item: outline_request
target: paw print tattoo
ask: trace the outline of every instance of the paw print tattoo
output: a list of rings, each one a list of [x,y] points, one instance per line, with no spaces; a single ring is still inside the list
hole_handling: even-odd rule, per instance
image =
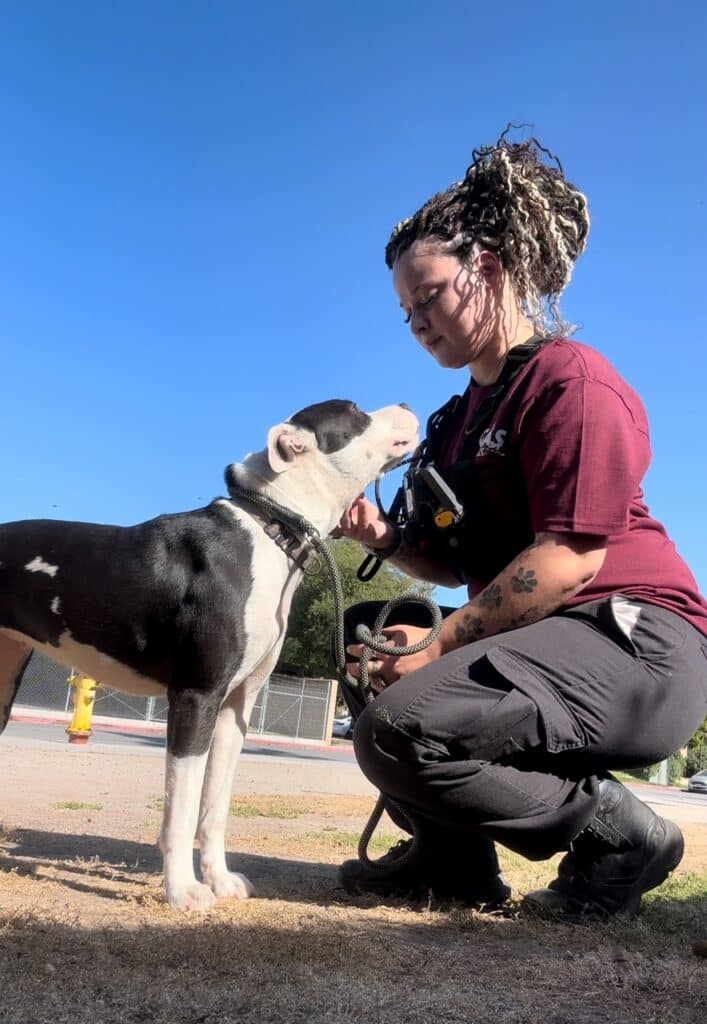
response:
[[[500,585],[495,584],[488,587],[484,592],[479,601],[482,608],[489,609],[501,607],[502,602],[501,589]]]
[[[534,570],[525,570],[521,567],[513,577],[511,581],[512,590],[517,593],[525,592],[529,593],[534,590],[538,583]]]
[[[474,616],[470,613],[464,613],[463,622],[455,626],[455,639],[459,645],[470,643],[483,637],[485,633],[482,619]]]

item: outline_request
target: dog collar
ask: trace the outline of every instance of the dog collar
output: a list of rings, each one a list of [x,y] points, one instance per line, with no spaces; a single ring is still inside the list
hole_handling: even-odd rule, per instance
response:
[[[264,531],[287,556],[305,573],[315,574],[320,566],[320,561],[308,537],[300,537],[285,524],[275,518],[263,526]]]
[[[238,501],[240,508],[243,503],[252,505],[255,509],[244,509],[262,526],[264,531],[275,543],[302,571],[313,575],[317,573],[322,566],[315,547],[312,542],[313,537],[320,538],[317,529],[303,517],[259,493],[244,487],[236,480],[234,474],[230,473],[227,477],[227,483],[230,499]]]

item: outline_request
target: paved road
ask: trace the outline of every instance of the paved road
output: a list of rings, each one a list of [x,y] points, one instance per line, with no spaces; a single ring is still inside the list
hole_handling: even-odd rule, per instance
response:
[[[297,746],[293,743],[251,740],[247,738],[242,756],[270,759],[322,761],[351,762],[353,756],[350,742],[343,740],[339,746],[318,748],[310,746]],[[162,757],[164,753],[165,741],[164,735],[139,732],[131,732],[129,727],[110,730],[94,726],[88,745],[74,749],[104,750],[111,753],[137,751],[142,754],[153,752]],[[61,745],[68,746],[68,740],[64,724],[43,724],[25,721],[10,721],[2,736],[20,743]]]
[[[631,789],[641,799],[654,805],[666,805],[693,806],[704,808],[707,812],[707,794],[690,793],[673,787],[667,787],[637,784],[631,784]]]
[[[247,739],[241,759],[246,762],[277,765],[285,764],[324,768],[328,762],[354,766],[350,741],[343,741],[331,748],[299,747],[285,741],[280,744],[274,741],[262,742]],[[681,819],[707,823],[707,795],[691,793],[673,788],[635,783],[630,787],[639,797],[669,817],[675,813]],[[165,736],[131,732],[127,729],[110,730],[94,727],[89,744],[71,749],[110,753],[126,753],[153,754],[160,757],[164,756]],[[16,745],[47,746],[52,749],[68,745],[64,724],[44,724],[11,721],[2,736]]]

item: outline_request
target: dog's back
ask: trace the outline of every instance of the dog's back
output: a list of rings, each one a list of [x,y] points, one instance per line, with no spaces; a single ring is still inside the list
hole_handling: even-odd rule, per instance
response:
[[[111,662],[115,662],[165,687],[176,685],[185,658],[194,663],[194,648],[211,641],[200,634],[199,624],[207,607],[211,631],[233,650],[239,643],[239,611],[244,606],[251,569],[251,547],[248,534],[217,501],[203,509],[161,517],[130,527],[48,520],[32,520],[0,525],[0,628],[20,634],[58,660],[72,665],[83,648],[94,650],[105,663],[101,679],[110,685]]]

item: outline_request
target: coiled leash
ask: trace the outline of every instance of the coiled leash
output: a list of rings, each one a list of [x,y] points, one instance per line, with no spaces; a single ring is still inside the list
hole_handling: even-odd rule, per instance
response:
[[[360,659],[359,680],[351,676],[346,669],[346,655],[344,639],[344,620],[343,597],[338,569],[332,555],[331,562],[334,569],[332,576],[335,605],[334,649],[336,670],[341,680],[347,685],[359,691],[367,704],[377,697],[371,686],[369,676],[369,663],[374,652],[390,656],[404,656],[418,653],[430,645],[439,635],[443,623],[439,607],[427,598],[413,593],[401,595],[390,600],[382,608],[374,623],[373,632],[364,624],[357,625],[355,633],[356,638],[363,647]],[[361,834],[357,851],[359,860],[367,866],[376,869],[383,874],[398,870],[403,864],[415,857],[420,841],[420,835],[414,818],[393,799],[380,794],[373,811]],[[387,804],[392,805],[409,825],[412,838],[411,844],[393,863],[387,864],[371,860],[368,855],[368,846]],[[422,640],[412,645],[393,646],[382,631],[391,613],[402,604],[418,603],[430,611],[432,622],[429,634]]]
[[[330,547],[321,537],[316,527],[305,518],[256,491],[243,487],[231,472],[227,479],[229,496],[251,504],[271,517],[264,527],[265,532],[287,553],[293,558],[306,574],[317,575],[321,569],[321,561],[317,558],[312,559],[309,547],[324,561],[329,572],[334,598],[334,624],[333,643],[335,667],[340,680],[349,687],[360,692],[366,705],[375,699],[369,676],[369,663],[374,653],[390,656],[406,656],[420,652],[430,645],[440,633],[442,622],[441,610],[434,602],[413,592],[393,598],[384,605],[377,617],[372,631],[362,623],[356,627],[356,639],[363,647],[360,661],[359,680],[350,675],[346,667],[346,654],[344,632],[344,597],[339,570]],[[381,794],[359,840],[358,857],[364,864],[385,874],[398,869],[416,854],[421,839],[414,818],[395,801]],[[387,804],[392,805],[409,824],[413,842],[391,865],[369,859],[368,846]],[[382,632],[391,613],[399,606],[408,603],[420,604],[429,610],[432,622],[429,634],[413,645],[393,646]]]

